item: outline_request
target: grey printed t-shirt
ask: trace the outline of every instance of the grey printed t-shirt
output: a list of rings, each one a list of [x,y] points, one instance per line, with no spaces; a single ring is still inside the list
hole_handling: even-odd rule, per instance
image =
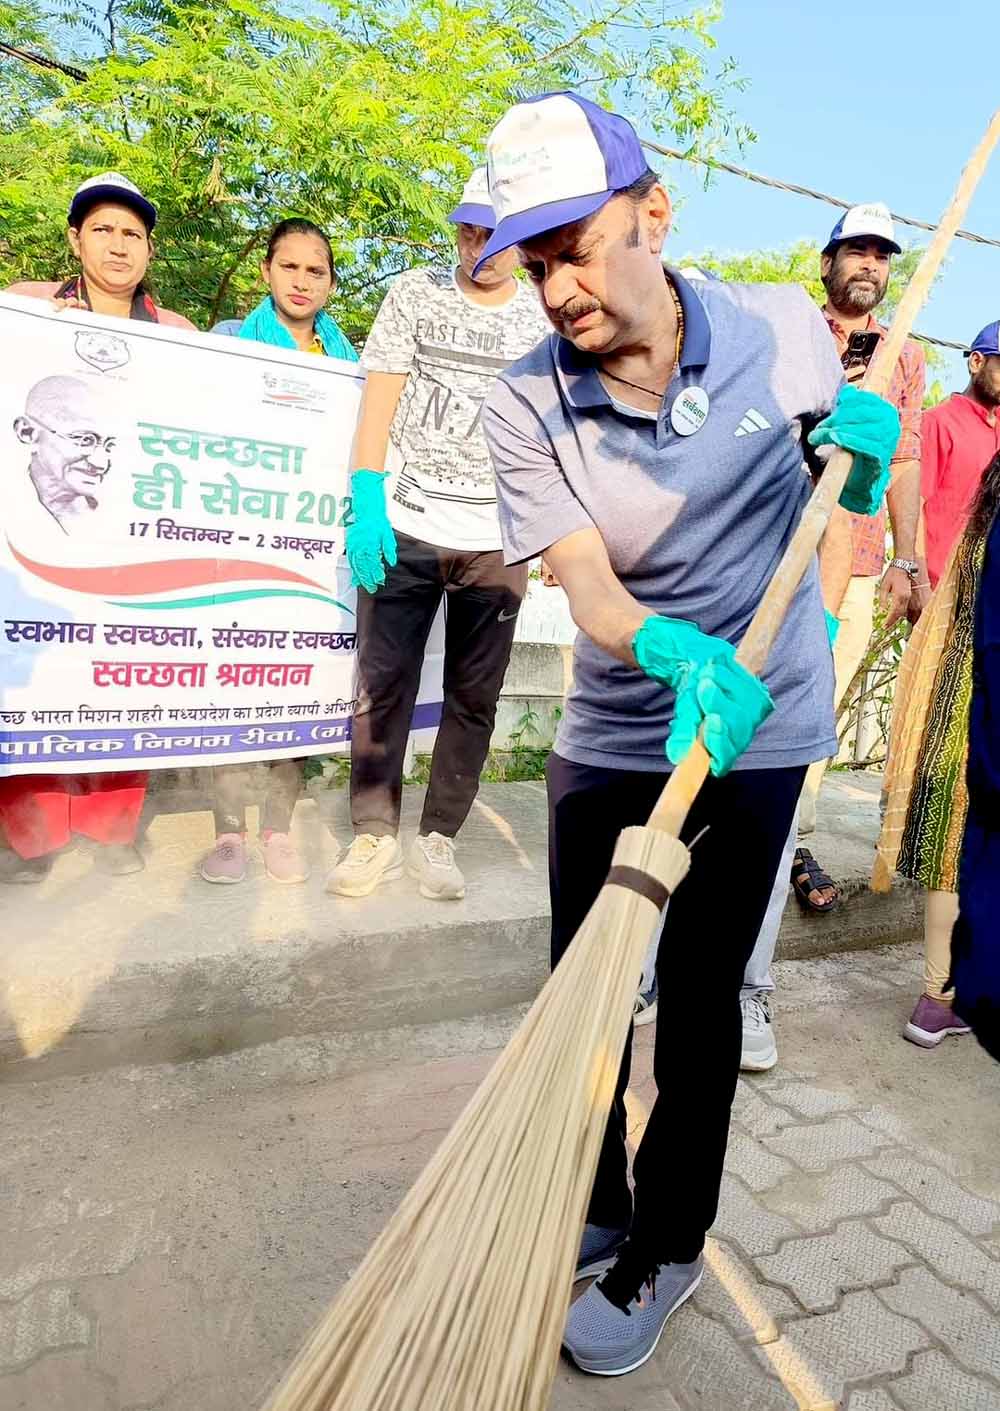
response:
[[[482,429],[482,404],[497,375],[545,337],[550,327],[532,289],[520,284],[507,304],[487,308],[465,298],[451,269],[424,267],[403,273],[393,281],[368,336],[361,360],[365,370],[408,375],[391,427],[385,468],[390,474],[389,518],[395,529],[436,546],[464,551],[497,551],[501,547],[493,472]]]
[[[686,319],[681,362],[655,421],[614,408],[591,360],[555,333],[501,376],[487,400],[483,419],[497,477],[498,507],[507,562],[531,559],[571,532],[597,527],[619,580],[642,605],[736,644],[741,640],[799,520],[812,487],[803,464],[802,429],[830,412],[843,372],[823,317],[801,288],[790,285],[735,285],[705,280],[695,288],[671,269]],[[664,748],[673,712],[673,692],[608,655],[581,632],[575,646],[574,681],[556,740],[557,753],[575,763],[625,769],[668,771]],[[813,762],[836,753],[833,668],[815,560],[792,604],[764,674],[776,706],[735,768],[782,768]],[[671,409],[696,387],[708,395],[707,417],[694,433],[681,436],[672,424]]]

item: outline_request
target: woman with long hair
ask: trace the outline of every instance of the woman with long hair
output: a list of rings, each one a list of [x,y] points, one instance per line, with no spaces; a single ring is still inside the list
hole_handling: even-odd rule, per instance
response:
[[[974,622],[972,695],[969,724],[968,813],[959,876],[959,915],[953,937],[953,972],[957,1005],[986,1050],[1000,1062],[1000,453],[989,465],[973,510],[972,523],[986,544]]]
[[[59,775],[22,775],[0,780],[0,839],[8,845],[0,853],[0,882],[37,883],[46,876],[58,851],[75,835],[85,835],[97,845],[96,864],[104,871],[116,876],[141,870],[145,864],[135,842],[148,776],[138,771]],[[61,281],[15,283],[4,292],[48,300],[58,309],[79,308],[110,316],[195,330],[188,319],[155,303],[149,288],[147,271],[153,255],[152,232],[157,216],[156,208],[130,180],[116,172],[105,172],[84,182],[74,194],[69,210],[67,237],[77,270]],[[52,416],[22,418],[17,434],[30,445],[55,434],[66,446],[70,438],[52,425]],[[103,448],[89,451],[81,445],[80,456],[88,458],[83,489],[100,483],[109,466]],[[95,496],[81,493],[67,496],[65,506],[87,506]],[[51,512],[63,528],[66,522],[54,504]]]
[[[956,1004],[951,983],[952,935],[959,909],[959,868],[969,809],[968,773],[970,708],[973,696],[976,608],[987,545],[1000,497],[1000,460],[998,456],[987,467],[967,528],[952,553],[947,568],[904,653],[897,686],[886,775],[886,809],[873,882],[876,891],[887,889],[894,869],[925,888],[925,967],[923,991],[904,1029],[904,1036],[921,1047],[934,1048],[947,1036],[969,1033],[967,1017]]]
[[[337,287],[333,251],[326,233],[311,221],[295,217],[280,222],[271,233],[259,272],[268,292],[246,318],[221,321],[210,331],[300,352],[357,361],[357,354],[325,306]],[[271,761],[260,823],[260,840],[265,872],[272,880],[290,884],[306,881],[310,868],[290,835],[292,815],[302,784],[302,760]],[[237,884],[245,878],[248,860],[245,809],[251,788],[248,767],[236,764],[217,767],[214,772],[216,842],[200,866],[202,879],[215,884]]]

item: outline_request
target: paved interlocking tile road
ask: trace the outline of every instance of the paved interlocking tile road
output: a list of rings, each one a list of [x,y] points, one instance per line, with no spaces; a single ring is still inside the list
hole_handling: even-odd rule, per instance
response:
[[[344,1075],[330,1045],[292,1041],[206,1062],[0,1087],[0,1406],[12,1411],[251,1411],[337,1287],[353,1267],[486,1069],[509,1022],[503,1017],[440,1027],[431,1060]],[[776,1019],[781,1061],[773,1073],[740,1082],[721,1208],[701,1290],[671,1323],[652,1362],[628,1379],[586,1379],[562,1363],[553,1394],[553,1411],[834,1411],[1000,1411],[1000,1072],[971,1040],[950,1040],[938,1053],[920,1053],[898,1037],[919,980],[916,948],[895,948],[780,966]],[[654,1094],[649,1073],[651,1032],[640,1034],[630,1125],[637,1140]],[[690,1081],[698,1056],[677,1052],[676,1082]],[[670,1024],[671,1008],[663,1001],[659,1024]]]

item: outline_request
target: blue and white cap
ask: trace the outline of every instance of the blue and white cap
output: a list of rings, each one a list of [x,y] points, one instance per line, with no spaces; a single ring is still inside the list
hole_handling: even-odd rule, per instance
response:
[[[834,246],[846,240],[877,238],[887,244],[895,254],[901,253],[901,248],[896,239],[891,214],[886,205],[877,202],[854,206],[846,211],[834,227],[823,253],[831,253]]]
[[[447,218],[452,222],[476,225],[492,231],[496,225],[496,219],[490,197],[487,168],[482,165],[474,170],[465,184],[460,202]]]
[[[993,356],[1000,355],[1000,321],[994,321],[982,329],[977,335],[968,351],[969,353],[977,352],[987,356]]]
[[[487,143],[489,191],[497,222],[495,232],[484,248],[480,264],[505,249],[595,213],[614,196],[637,181],[648,170],[645,155],[631,123],[572,92],[546,94],[512,106],[492,131]]]
[[[144,196],[136,185],[117,171],[107,171],[84,181],[73,195],[68,214],[68,224],[77,229],[88,211],[101,202],[111,202],[123,205],[139,214],[149,232],[156,224],[157,208]]]

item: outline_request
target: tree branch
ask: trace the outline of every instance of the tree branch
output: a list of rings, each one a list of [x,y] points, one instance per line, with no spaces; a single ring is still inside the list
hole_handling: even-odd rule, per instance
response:
[[[255,230],[238,253],[235,259],[223,276],[211,305],[209,317],[209,327],[213,326],[218,320],[218,316],[233,276],[242,264],[260,238],[262,231]]]

